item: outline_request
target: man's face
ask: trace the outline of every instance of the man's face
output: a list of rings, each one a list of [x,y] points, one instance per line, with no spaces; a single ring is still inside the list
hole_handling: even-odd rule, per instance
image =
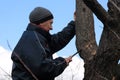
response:
[[[53,19],[51,19],[49,20],[39,24],[40,26],[40,28],[44,29],[44,30],[49,32],[49,31],[53,29],[52,27]]]

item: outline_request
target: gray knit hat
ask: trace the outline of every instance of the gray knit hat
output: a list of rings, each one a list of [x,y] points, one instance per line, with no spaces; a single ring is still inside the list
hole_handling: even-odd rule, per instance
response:
[[[48,9],[41,7],[37,7],[34,9],[33,10],[30,14],[29,17],[30,22],[37,24],[44,22],[48,20],[53,19],[53,15],[52,14]]]

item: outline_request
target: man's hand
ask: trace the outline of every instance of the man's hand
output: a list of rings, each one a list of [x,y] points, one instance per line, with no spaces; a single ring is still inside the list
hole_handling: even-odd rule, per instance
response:
[[[72,60],[72,56],[67,57],[69,58],[65,58],[66,63],[69,65],[69,64]]]
[[[74,13],[74,21],[76,21],[76,10]]]

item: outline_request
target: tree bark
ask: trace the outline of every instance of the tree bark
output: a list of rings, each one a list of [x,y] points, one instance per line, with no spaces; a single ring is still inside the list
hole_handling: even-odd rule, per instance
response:
[[[76,6],[76,10],[77,8],[76,13],[77,17],[76,22],[76,27],[77,25],[76,30],[76,39],[77,37],[76,42],[77,48],[78,50],[82,50],[82,53],[81,51],[80,55],[83,59],[85,63],[86,63],[93,58],[94,55],[96,54],[97,46],[95,38],[94,25],[93,14],[91,10],[84,4],[83,0],[76,0],[77,5]]]
[[[119,75],[116,69],[118,69],[118,61],[120,58],[120,14],[119,10],[120,6],[120,1],[118,0],[109,0],[108,5],[108,12],[96,1],[98,0],[83,0],[84,2],[83,4],[85,3],[97,17],[104,25],[104,27],[100,41],[98,49],[96,50],[96,47],[93,48],[95,49],[91,51],[90,49],[89,51],[89,45],[88,48],[84,49],[86,47],[84,46],[78,47],[81,45],[88,44],[91,37],[94,42],[95,43],[91,45],[93,46],[96,46],[95,40],[93,36],[95,36],[95,35],[90,33],[94,31],[91,31],[86,34],[90,34],[92,35],[86,38],[87,35],[84,35],[85,39],[84,38],[83,43],[79,43],[82,42],[80,41],[81,35],[79,36],[77,36],[77,46],[78,50],[81,49],[83,50],[82,53],[79,54],[81,55],[85,54],[83,55],[85,56],[93,53],[91,52],[95,50],[96,52],[96,54],[89,59],[89,57],[81,57],[85,60],[84,61],[88,60],[87,61],[85,64],[85,75],[84,80],[120,80]],[[76,8],[78,12],[77,17],[78,17],[76,23],[77,27],[76,29],[77,35],[84,32],[84,31],[91,30],[90,28],[83,26],[86,25],[87,23],[87,21],[84,23],[82,25],[81,24],[80,21],[83,22],[84,22],[84,17],[86,20],[91,20],[90,19],[88,16],[86,19],[85,16],[78,16],[84,12],[84,10],[80,12],[82,6],[78,3],[81,3],[82,0],[78,0],[78,1],[75,2],[78,4],[77,8]],[[81,25],[81,27],[78,30],[79,25]],[[79,30],[83,28],[84,27],[85,30]],[[88,53],[83,53],[87,50]],[[84,40],[88,41],[87,44]],[[88,13],[87,11],[86,15]],[[113,4],[114,3],[116,4]],[[93,23],[92,24],[93,26]]]

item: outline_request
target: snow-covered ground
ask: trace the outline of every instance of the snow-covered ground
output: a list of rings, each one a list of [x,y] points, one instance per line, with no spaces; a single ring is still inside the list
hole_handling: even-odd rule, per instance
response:
[[[74,56],[72,61],[62,74],[55,78],[55,80],[82,80],[84,76],[84,66],[83,68],[84,63],[83,60],[78,57]],[[11,75],[12,63],[10,56],[11,56],[11,52],[7,50],[0,46],[0,80],[11,80],[10,75]],[[53,55],[56,56],[58,55]]]

